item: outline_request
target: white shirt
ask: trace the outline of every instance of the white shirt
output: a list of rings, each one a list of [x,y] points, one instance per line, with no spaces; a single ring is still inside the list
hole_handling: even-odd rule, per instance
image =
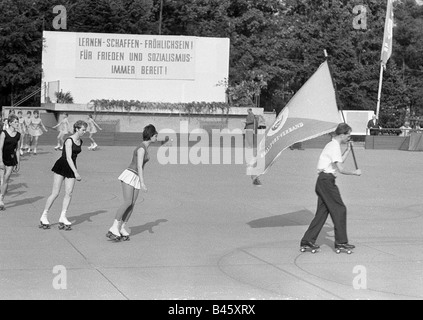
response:
[[[320,155],[317,167],[318,173],[322,172],[336,174],[337,170],[336,162],[343,162],[341,148],[340,144],[337,140],[333,139],[327,144]]]

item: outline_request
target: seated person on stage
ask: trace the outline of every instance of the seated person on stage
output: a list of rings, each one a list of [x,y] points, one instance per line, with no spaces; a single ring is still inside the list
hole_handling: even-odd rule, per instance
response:
[[[409,136],[411,132],[412,129],[409,122],[407,121],[406,121],[403,126],[400,127],[401,131],[400,137],[401,136]]]
[[[370,135],[379,135],[380,129],[382,128],[379,123],[378,119],[377,119],[375,114],[373,114],[372,119],[368,121],[367,126],[368,130],[370,131]]]

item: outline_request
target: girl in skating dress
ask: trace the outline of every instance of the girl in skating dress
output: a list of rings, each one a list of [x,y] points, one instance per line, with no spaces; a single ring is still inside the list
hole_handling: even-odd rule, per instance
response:
[[[56,125],[51,128],[55,128],[59,127],[59,133],[57,137],[57,146],[53,149],[57,150],[61,150],[63,149],[64,141],[64,136],[70,132],[70,125],[68,119],[68,115],[66,112],[64,115],[64,118]]]
[[[33,145],[34,150],[33,151],[34,154],[38,154],[37,153],[38,138],[43,134],[42,128],[46,133],[48,131],[44,125],[41,118],[40,119],[39,113],[36,109],[33,113],[33,117],[30,124],[28,128],[28,131],[31,136],[31,143],[29,144]],[[28,151],[29,152],[31,152],[31,145]]]
[[[98,146],[93,138],[93,134],[96,133],[97,133],[97,127],[100,131],[101,130],[103,129],[96,123],[92,117],[92,115],[90,114],[87,121],[88,125],[89,139],[91,140],[91,144],[90,147],[87,148],[90,150],[95,150]]]
[[[59,228],[62,229],[71,230],[71,224],[66,217],[67,212],[71,199],[75,183],[75,181],[80,181],[81,177],[77,171],[76,160],[77,156],[82,150],[82,142],[81,138],[84,134],[88,125],[85,121],[79,120],[73,125],[74,133],[65,140],[62,152],[62,156],[57,160],[52,169],[54,173],[53,187],[51,195],[48,198],[46,202],[45,208],[40,219],[40,228],[48,229],[50,228],[50,224],[48,220],[48,212],[51,207],[58,196],[63,182],[65,185],[65,194],[63,200],[61,214],[59,220]]]
[[[129,234],[125,228],[126,225],[133,211],[135,203],[138,197],[140,190],[147,193],[147,188],[144,181],[144,166],[149,160],[148,149],[151,143],[156,142],[158,134],[154,126],[150,124],[143,129],[143,142],[133,151],[132,160],[130,164],[118,178],[121,182],[123,193],[123,204],[118,209],[112,226],[109,230],[106,236],[113,240],[129,240]]]
[[[4,198],[7,192],[8,185],[10,176],[13,171],[18,172],[20,167],[19,163],[20,159],[19,147],[19,143],[21,135],[18,131],[19,125],[19,118],[13,114],[8,117],[8,121],[9,127],[5,130],[1,132],[0,137],[0,167],[1,183],[0,192],[1,190],[0,199],[0,210],[4,210]]]
[[[26,116],[24,119],[24,134],[22,138],[23,149],[26,149],[29,153],[30,151],[29,146],[31,141],[31,137],[28,130],[31,123],[32,116],[32,112],[31,111],[27,111]]]
[[[23,154],[23,138],[25,134],[26,129],[25,127],[24,120],[23,116],[22,111],[18,111],[17,113],[19,122],[18,131],[20,133],[21,137],[19,146],[19,150],[21,157]]]

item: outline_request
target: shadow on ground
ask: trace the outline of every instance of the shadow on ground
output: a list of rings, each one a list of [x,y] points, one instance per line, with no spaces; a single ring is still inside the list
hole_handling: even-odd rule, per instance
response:
[[[70,222],[72,222],[73,225],[76,225],[81,224],[85,222],[93,222],[91,219],[91,218],[100,214],[108,212],[105,210],[98,210],[96,211],[95,211],[87,213],[77,216],[73,216],[68,218]]]
[[[130,227],[131,231],[131,236],[134,236],[143,232],[147,231],[150,233],[154,233],[153,228],[154,227],[158,226],[161,222],[162,223],[169,221],[166,219],[159,219],[153,222],[149,222],[143,225],[136,226],[132,227]]]
[[[266,228],[300,226],[308,226],[314,217],[314,215],[311,211],[307,210],[302,210],[294,212],[279,215],[262,218],[251,221],[247,223],[251,228]],[[318,245],[326,245],[330,247],[334,247],[334,234],[333,227],[327,224],[325,224],[321,231],[317,240]],[[298,242],[299,242],[303,234],[300,234]]]

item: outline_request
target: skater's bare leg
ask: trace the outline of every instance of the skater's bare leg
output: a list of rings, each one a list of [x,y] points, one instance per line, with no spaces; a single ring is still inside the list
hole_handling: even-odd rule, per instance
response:
[[[4,205],[3,202],[3,200],[7,192],[9,179],[11,175],[13,168],[12,166],[5,166],[5,170],[4,171],[2,170],[4,173],[0,189],[0,203]]]
[[[72,197],[72,195],[75,183],[75,179],[73,178],[66,178],[64,179],[65,183],[65,194],[63,199],[61,215],[59,221],[59,223],[63,224],[66,226],[70,226],[71,224],[68,220],[66,216]]]
[[[109,235],[111,232],[114,236],[119,237],[121,236],[120,230],[123,221],[122,220],[125,213],[127,216],[127,212],[131,211],[132,203],[134,196],[134,191],[135,189],[131,186],[123,182],[122,182],[123,202],[119,208],[117,210],[115,217],[115,219],[112,226],[109,230]]]
[[[49,225],[49,222],[47,218],[49,210],[58,196],[60,192],[62,183],[64,179],[64,177],[55,173],[54,172],[53,180],[53,184],[52,191],[50,195],[47,199],[44,210],[40,219],[41,225]]]
[[[129,240],[129,233],[126,229],[127,222],[129,221],[130,216],[131,216],[137,199],[139,194],[139,189],[134,189],[133,192],[132,202],[131,204],[125,212],[122,217],[122,222],[120,230],[121,235],[125,238],[122,239],[126,240]]]
[[[35,155],[37,153],[38,139],[39,137],[38,136],[34,136],[33,139],[33,151]]]

